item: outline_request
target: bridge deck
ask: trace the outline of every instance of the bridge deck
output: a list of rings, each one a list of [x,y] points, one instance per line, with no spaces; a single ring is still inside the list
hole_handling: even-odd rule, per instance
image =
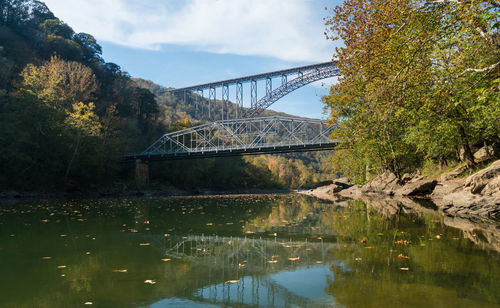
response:
[[[254,80],[261,80],[267,78],[272,78],[295,73],[299,72],[312,70],[329,67],[336,67],[334,62],[330,61],[331,62],[326,62],[317,64],[298,67],[282,70],[259,74],[236,78],[220,81],[202,84],[186,87],[175,89],[171,89],[167,91],[174,93],[180,93],[186,91],[193,91],[203,89],[207,89],[213,87],[220,87],[226,84],[226,86],[236,84],[236,83],[247,82]]]
[[[319,144],[299,145],[277,146],[262,146],[257,148],[237,149],[229,149],[213,150],[193,152],[167,153],[148,153],[128,154],[124,156],[124,160],[134,160],[138,159],[151,161],[170,160],[192,159],[201,158],[223,157],[253,155],[287,153],[298,152],[320,151],[327,150],[333,150],[337,146],[337,142],[331,141],[333,142]]]

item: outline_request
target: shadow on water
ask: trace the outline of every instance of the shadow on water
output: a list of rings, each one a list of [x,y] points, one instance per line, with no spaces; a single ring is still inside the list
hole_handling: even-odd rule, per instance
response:
[[[390,307],[500,307],[500,222],[445,217],[435,211],[432,205],[409,199],[368,199],[361,201],[327,203],[299,195],[227,197],[186,197],[182,198],[20,202],[0,204],[0,304],[9,307],[72,307],[91,302],[96,307]]]

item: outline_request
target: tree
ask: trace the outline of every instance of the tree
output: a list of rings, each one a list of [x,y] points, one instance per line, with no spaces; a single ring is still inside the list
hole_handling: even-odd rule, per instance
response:
[[[95,96],[97,89],[97,81],[91,69],[77,62],[65,61],[54,55],[50,60],[41,66],[37,66],[30,64],[21,72],[22,82],[22,88],[31,92],[43,102],[56,108],[61,108],[64,110],[70,110],[75,103],[80,102],[90,102]]]
[[[332,16],[326,19],[327,38],[343,40],[345,46],[337,48],[335,53],[342,76],[324,100],[330,111],[330,120],[341,125],[334,133],[345,149],[343,160],[350,156],[366,166],[379,169],[389,169],[400,175],[403,170],[410,171],[420,166],[425,158],[436,158],[451,154],[456,147],[463,147],[469,166],[475,166],[470,146],[471,142],[483,139],[487,130],[489,138],[498,138],[499,121],[483,121],[479,119],[489,113],[488,119],[499,118],[495,109],[498,104],[498,90],[493,90],[495,81],[498,77],[499,51],[494,38],[498,37],[498,10],[493,1],[472,1],[464,3],[451,1],[423,2],[414,0],[388,1],[348,0],[332,10]],[[369,152],[358,152],[364,145],[369,145]],[[478,99],[478,92],[487,93],[484,99]]]

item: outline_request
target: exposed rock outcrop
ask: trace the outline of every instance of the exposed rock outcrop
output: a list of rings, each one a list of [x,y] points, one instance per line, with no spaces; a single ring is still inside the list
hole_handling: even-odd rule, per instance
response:
[[[461,183],[459,182],[453,186],[449,185],[446,187],[443,185],[439,192],[434,192],[432,196],[436,203],[444,212],[456,215],[472,215],[495,218],[500,218],[500,160],[497,160],[487,168],[483,169],[467,178]]]
[[[385,172],[375,178],[366,184],[362,186],[361,192],[366,193],[380,193],[390,195],[394,195],[396,191],[402,187],[401,182],[394,173],[389,171],[385,171]]]
[[[396,191],[396,195],[409,196],[417,196],[428,195],[432,193],[437,183],[437,180],[428,179],[430,180],[428,180],[424,179],[420,179],[415,181],[411,181],[404,185],[403,187]]]
[[[500,219],[500,159],[486,168],[470,176],[464,180],[456,178],[462,171],[455,170],[452,176],[447,174],[445,181],[438,181],[434,179],[425,179],[421,176],[416,176],[405,175],[401,181],[392,173],[387,171],[366,184],[362,186],[351,186],[337,182],[308,192],[307,194],[330,200],[338,200],[338,195],[345,198],[360,199],[376,196],[374,200],[391,200],[388,196],[401,196],[406,197],[427,196],[444,212],[455,215],[461,215],[466,216],[470,215],[496,219]],[[382,199],[380,195],[388,195]],[[395,207],[385,203],[389,207]]]

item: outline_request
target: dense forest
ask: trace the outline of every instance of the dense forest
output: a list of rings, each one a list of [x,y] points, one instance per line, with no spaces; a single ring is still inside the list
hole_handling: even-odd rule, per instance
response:
[[[324,99],[330,114],[330,120],[341,125],[334,133],[345,150],[337,151],[333,158],[334,168],[362,183],[384,170],[389,170],[400,176],[404,173],[438,166],[443,167],[463,159],[471,170],[477,165],[472,152],[485,145],[498,147],[500,143],[500,6],[498,1],[419,1],[413,0],[391,1],[345,0],[343,4],[330,10],[330,16],[325,19],[327,27],[326,37],[332,40],[341,39],[344,43],[335,53],[342,76]]]
[[[114,186],[134,188],[133,165],[121,162],[122,153],[141,151],[163,133],[207,121],[206,111],[195,109],[196,94],[189,94],[186,100],[171,95],[162,87],[140,79],[133,79],[116,64],[107,62],[102,57],[102,49],[93,36],[85,33],[75,33],[71,27],[53,15],[44,3],[34,0],[0,0],[0,142],[2,150],[0,154],[0,189],[11,189],[41,191],[68,191],[109,188]],[[152,183],[160,187],[173,186],[186,189],[201,188],[299,187],[323,178],[323,166],[327,156],[314,154],[296,154],[285,156],[262,156],[245,158],[241,157],[184,162],[180,161],[159,163],[152,169]],[[234,114],[234,104],[225,106]]]

